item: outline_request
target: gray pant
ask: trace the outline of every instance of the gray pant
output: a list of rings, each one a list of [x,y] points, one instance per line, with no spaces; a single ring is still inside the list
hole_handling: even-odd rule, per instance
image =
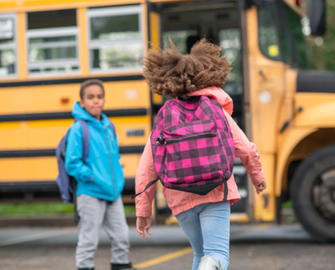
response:
[[[80,218],[78,226],[79,230],[77,247],[76,250],[76,264],[77,268],[90,268],[94,267],[94,256],[98,245],[99,237],[99,231],[102,225],[111,241],[111,248],[112,258],[111,262],[116,263],[125,264],[129,262],[128,255],[130,246],[129,239],[129,229],[125,217],[123,203],[121,198],[109,205],[108,206],[106,201],[102,200],[84,194],[77,197],[77,207]]]

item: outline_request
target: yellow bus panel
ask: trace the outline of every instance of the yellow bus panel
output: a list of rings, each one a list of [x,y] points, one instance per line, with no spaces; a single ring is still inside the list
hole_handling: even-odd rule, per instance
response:
[[[63,9],[81,7],[100,6],[125,5],[132,4],[145,3],[145,0],[2,0],[0,3],[0,10],[5,11],[26,11],[24,10],[31,11],[42,11],[50,9]]]
[[[30,157],[26,158],[1,158],[0,161],[0,182],[7,182],[36,181],[55,181],[58,174],[56,159],[55,157]],[[141,156],[141,154],[121,154],[121,164],[124,170],[124,174],[125,178],[134,178],[136,174],[137,167]]]
[[[122,154],[121,157],[121,164],[123,168],[125,178],[134,178],[136,175],[138,165],[142,154]]]
[[[45,149],[55,148],[60,140],[75,120],[70,119],[64,120],[51,120],[12,122],[4,122],[0,123],[0,151],[9,150]],[[145,145],[151,129],[150,118],[149,116],[133,116],[131,117],[118,117],[110,118],[115,125],[117,132],[120,146],[141,145]],[[139,136],[130,136],[128,135],[135,131],[141,131]]]
[[[28,158],[0,158],[0,172],[1,170],[0,180],[1,182],[16,181],[29,181],[31,180],[36,181],[40,181],[55,180],[58,173],[57,165],[55,157],[32,157]]]
[[[75,101],[79,100],[79,94],[80,84],[67,84],[59,85],[54,85],[27,86],[23,87],[3,87],[0,92],[0,99],[7,102],[1,102],[0,111],[0,115],[9,114],[20,114],[37,113],[58,112],[71,111]],[[105,110],[109,109],[146,108],[150,108],[150,96],[147,84],[143,79],[138,81],[104,82],[106,97]]]

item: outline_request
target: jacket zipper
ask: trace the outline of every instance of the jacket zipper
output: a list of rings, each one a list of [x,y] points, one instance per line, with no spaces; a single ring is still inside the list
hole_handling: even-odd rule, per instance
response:
[[[166,145],[169,144],[179,142],[191,140],[196,139],[205,138],[212,137],[216,137],[216,134],[202,134],[204,135],[200,135],[186,138],[178,140],[172,140],[166,141],[165,139],[165,143]]]
[[[115,178],[113,168],[112,159],[110,151],[110,146],[108,142],[108,139],[105,126],[103,124],[104,133],[107,147],[108,151],[109,159],[111,167],[112,176],[114,191],[114,201],[116,197],[117,196],[116,191]]]

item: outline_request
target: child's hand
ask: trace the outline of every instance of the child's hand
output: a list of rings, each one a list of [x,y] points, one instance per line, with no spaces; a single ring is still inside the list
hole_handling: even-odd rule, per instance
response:
[[[147,239],[147,235],[146,237],[144,230],[150,235],[152,235],[149,229],[150,229],[151,225],[151,218],[149,217],[137,217],[136,226],[137,231],[138,233],[142,238]]]
[[[267,186],[266,181],[266,179],[264,179],[263,182],[257,185],[255,185],[256,190],[257,194],[261,194],[259,193],[265,190]]]

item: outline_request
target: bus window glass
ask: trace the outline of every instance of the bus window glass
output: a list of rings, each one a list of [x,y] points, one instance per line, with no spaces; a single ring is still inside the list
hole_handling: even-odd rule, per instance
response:
[[[277,29],[274,20],[272,9],[270,5],[264,4],[258,8],[258,33],[259,43],[260,49],[264,55],[272,59],[277,60],[281,60],[279,45],[279,41]]]
[[[308,62],[306,52],[305,39],[303,35],[302,29],[301,16],[284,3],[283,6],[264,4],[258,7],[258,20],[259,42],[260,49],[265,56],[275,60],[280,60],[296,68],[308,68]],[[274,23],[277,18],[278,24]],[[286,18],[284,19],[278,19],[280,18]]]
[[[3,78],[15,75],[16,73],[16,30],[15,32],[16,26],[16,19],[15,15],[11,14],[4,15],[0,15],[0,78]]]
[[[186,54],[190,52],[191,47],[194,43],[200,39],[198,35],[198,31],[196,30],[181,30],[179,31],[168,31],[163,33],[163,41],[164,47],[166,46],[170,47],[169,37],[172,40],[178,51],[182,54]],[[195,42],[192,41],[194,40]]]
[[[143,69],[140,62],[143,57],[143,41],[142,34],[141,11],[140,6],[126,6],[128,7],[98,8],[93,8],[88,10],[89,26],[89,44],[91,64],[91,71],[95,72],[108,71],[137,70]]]
[[[219,43],[222,48],[222,55],[227,56],[227,61],[231,62],[231,66],[232,70],[229,73],[227,77],[227,82],[233,82],[242,83],[242,73],[241,75],[242,67],[242,63],[241,42],[240,29],[223,29],[219,31]]]
[[[99,17],[95,17],[91,18],[91,40],[111,40],[124,39],[141,38],[139,30],[139,14],[134,14],[132,15],[128,15],[108,17],[109,16]]]
[[[79,72],[78,43],[78,31],[77,27],[73,25],[76,19],[75,10],[58,11],[36,12],[28,14],[28,29],[27,33],[28,45],[28,69],[29,75],[40,74],[63,74]],[[37,23],[39,17],[40,19],[39,23]],[[41,28],[37,28],[39,24]],[[50,26],[49,28],[45,26]]]
[[[288,39],[291,40],[292,45],[292,53],[288,63],[300,68],[308,68],[308,63],[306,51],[306,47],[305,38],[302,31],[302,24],[300,15],[293,10],[286,4],[284,2],[284,12],[286,19],[282,22],[283,26],[283,33],[286,29]]]

